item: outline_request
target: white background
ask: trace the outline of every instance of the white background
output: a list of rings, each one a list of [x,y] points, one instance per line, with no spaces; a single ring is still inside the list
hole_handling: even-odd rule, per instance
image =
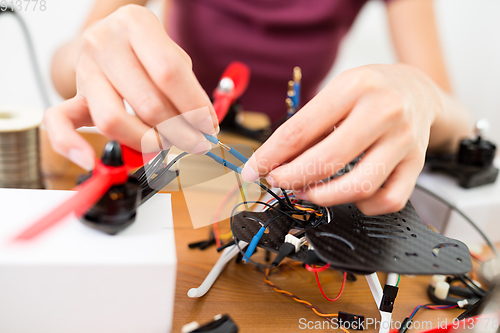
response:
[[[500,0],[436,0],[435,5],[442,45],[449,71],[456,94],[473,113],[474,118],[487,117],[493,126],[489,136],[500,144],[500,21],[497,17],[500,13]],[[50,82],[50,65],[53,52],[57,46],[71,38],[78,32],[86,17],[94,0],[46,0],[47,8],[45,12],[31,10],[22,13],[32,34],[46,83],[50,87],[52,103],[60,101]],[[348,68],[371,63],[394,63],[396,59],[390,41],[383,2],[371,0],[363,9],[350,33],[344,41],[336,64],[329,75],[329,79]],[[33,77],[22,34],[12,15],[1,14],[0,22],[0,104],[17,103],[42,106]],[[153,7],[159,7],[157,2]]]

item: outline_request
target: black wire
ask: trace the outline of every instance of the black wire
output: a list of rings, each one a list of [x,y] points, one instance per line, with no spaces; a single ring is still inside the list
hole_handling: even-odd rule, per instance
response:
[[[138,181],[142,183],[141,185],[145,185],[147,182],[147,179],[148,175],[153,175],[157,173],[159,169],[159,167],[164,160],[167,155],[169,150],[161,150],[157,156],[146,165],[144,167],[144,172],[138,177]],[[155,168],[153,172],[150,171],[154,168]],[[145,178],[146,180],[144,183]]]
[[[246,204],[259,204],[264,205],[281,213],[287,216],[296,222],[302,225],[304,221],[298,219],[292,216],[291,214],[296,215],[304,215],[309,213],[307,212],[302,211],[298,210],[295,210],[291,212],[284,211],[276,207],[265,202],[259,201],[245,201],[236,205],[233,209],[231,215],[232,216],[234,215],[234,211],[240,206]]]
[[[6,11],[0,11],[0,13],[8,13],[13,14],[18,21],[23,33],[28,48],[28,52],[29,56],[36,82],[38,86],[39,92],[43,102],[45,108],[49,108],[51,105],[50,99],[45,85],[43,81],[43,77],[37,60],[38,59],[33,42],[31,35],[27,26],[21,15],[10,6],[6,6]]]
[[[284,189],[281,189],[281,190],[283,193],[285,197],[286,201],[290,207],[294,207],[293,206],[287,193]]]
[[[466,275],[463,275],[464,278],[468,281],[476,288],[480,291],[484,293],[485,295],[487,292],[487,291],[479,286],[470,278]]]
[[[286,201],[281,198],[275,193],[270,189],[268,188],[263,184],[259,181],[254,182],[257,184],[263,189],[274,197],[279,202],[285,206],[287,206],[293,210],[294,209],[293,206],[288,204],[287,201]]]
[[[460,209],[450,202],[437,194],[429,190],[418,184],[416,184],[416,188],[417,188],[430,195],[447,205],[452,209],[454,210],[472,225],[476,230],[483,238],[492,251],[494,253],[495,257],[500,258],[500,256],[497,250],[491,241],[477,225],[466,215]]]
[[[160,171],[155,178],[156,179],[151,180],[151,177],[148,178],[148,182],[150,185],[150,187],[154,187],[155,183],[160,180],[157,179],[159,179],[177,162],[182,158],[188,154],[187,152],[183,152],[177,156]]]
[[[487,293],[488,292],[478,286],[469,278],[465,275],[457,275],[456,277],[464,284],[475,294],[480,297],[484,297]]]
[[[260,201],[245,201],[236,205],[233,209],[231,213],[230,220],[230,226],[233,237],[235,244],[238,248],[240,253],[246,258],[246,255],[242,248],[239,245],[239,240],[236,236],[234,232],[233,219],[235,214],[234,213],[237,208],[242,205],[251,204],[260,204],[264,205],[281,213],[280,215],[277,215],[271,218],[269,221],[265,222],[258,218],[251,216],[256,220],[260,221],[261,223],[265,223],[263,227],[267,227],[274,220],[284,215],[288,216],[290,218],[299,224],[303,224],[305,222],[295,218],[287,212],[273,206],[267,203]],[[250,262],[259,267],[267,269],[270,268],[275,268],[272,264],[267,266],[254,261],[250,258],[247,258],[249,262]],[[293,214],[302,214],[308,212],[298,211],[293,211]]]

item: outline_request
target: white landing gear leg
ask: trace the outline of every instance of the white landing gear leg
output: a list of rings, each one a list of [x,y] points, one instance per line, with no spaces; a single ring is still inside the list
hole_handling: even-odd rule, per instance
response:
[[[187,295],[191,298],[196,298],[200,297],[204,295],[208,292],[219,276],[229,261],[230,261],[240,252],[236,244],[225,249],[220,256],[218,260],[201,285],[197,288],[193,288],[188,291]],[[242,250],[249,244],[243,241],[239,241],[239,245]]]
[[[376,273],[374,273],[365,276],[376,304],[379,309],[381,304],[383,294],[383,290],[381,286],[380,281]],[[379,310],[381,317],[379,333],[389,333],[391,326],[392,313]],[[393,273],[389,273],[387,279],[387,284],[390,285],[395,286],[397,282],[398,274]]]

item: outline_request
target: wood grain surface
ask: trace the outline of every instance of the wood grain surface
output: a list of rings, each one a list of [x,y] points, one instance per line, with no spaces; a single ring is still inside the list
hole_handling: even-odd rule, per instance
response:
[[[173,327],[173,332],[180,332],[183,325],[192,321],[203,323],[210,320],[217,314],[229,314],[240,328],[240,332],[302,332],[306,330],[300,320],[311,323],[312,327],[323,324],[323,319],[314,314],[310,309],[281,294],[277,293],[263,281],[263,273],[251,264],[236,264],[234,260],[230,262],[210,291],[203,298],[191,299],[186,295],[189,289],[200,285],[218,258],[215,246],[203,251],[188,248],[188,243],[209,238],[210,226],[194,230],[182,191],[173,191],[172,196],[173,214],[177,255],[178,260]],[[291,262],[281,266],[281,270],[273,273],[269,279],[278,286],[317,306],[327,313],[348,312],[379,320],[380,316],[364,277],[359,275],[356,282],[347,282],[341,298],[335,302],[329,302],[320,294],[313,274]],[[51,150],[45,132],[41,132],[42,139],[44,171],[47,187],[53,189],[70,189],[75,185],[76,176],[83,171],[60,157]],[[400,322],[411,313],[415,306],[430,302],[427,293],[430,276],[402,276],[392,320]],[[430,325],[434,327],[444,320],[450,322],[462,312],[458,309],[433,311],[424,309],[416,315],[415,319],[423,325]],[[335,297],[341,285],[342,275],[334,270],[328,270],[319,274],[325,293],[331,297]],[[106,139],[96,134],[87,134],[86,138],[93,144],[97,151],[101,151]],[[227,220],[221,224],[221,233],[228,229]],[[256,254],[256,258],[263,262],[263,250]],[[377,332],[373,324],[365,332]],[[312,329],[312,331],[334,331],[330,329]],[[379,274],[383,286],[385,274]],[[413,329],[409,332],[419,332],[423,329]]]

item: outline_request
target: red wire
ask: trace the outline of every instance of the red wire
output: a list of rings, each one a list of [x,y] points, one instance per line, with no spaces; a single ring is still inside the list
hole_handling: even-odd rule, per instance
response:
[[[329,268],[330,267],[330,263],[327,263],[327,264],[319,268],[316,268],[316,267],[314,264],[313,267],[312,267],[307,264],[305,264],[305,267],[308,271],[313,272],[321,272]]]
[[[313,266],[315,275],[318,286],[324,298],[331,302],[333,302],[339,299],[343,291],[345,286],[347,273],[345,272],[344,271],[343,277],[343,281],[340,289],[336,297],[332,299],[329,298],[324,292],[321,286],[320,280],[319,279],[317,270],[316,270],[314,264]],[[323,269],[326,265],[322,267]]]
[[[217,248],[218,248],[222,246],[221,239],[220,241],[219,235],[218,222],[215,222],[213,225],[213,230],[214,236],[216,243]]]

